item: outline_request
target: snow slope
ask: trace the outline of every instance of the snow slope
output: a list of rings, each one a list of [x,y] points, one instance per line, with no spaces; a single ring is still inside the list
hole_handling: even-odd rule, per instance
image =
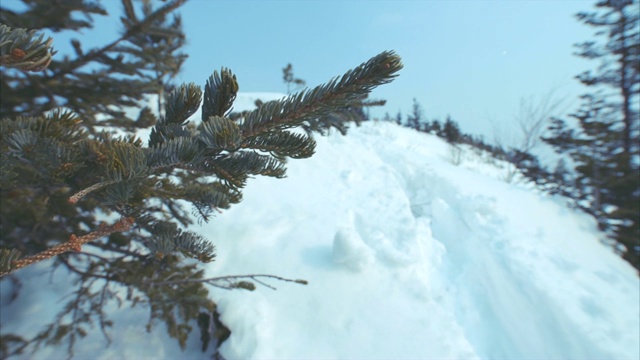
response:
[[[439,139],[388,123],[368,123],[344,136],[318,137],[317,154],[309,160],[291,162],[287,180],[255,179],[246,190],[245,201],[202,229],[209,237],[217,239],[220,260],[209,267],[210,274],[265,273],[305,279],[311,283],[305,288],[281,283],[276,292],[265,288],[254,293],[214,291],[224,322],[232,329],[232,337],[222,347],[222,354],[229,359],[268,358],[413,358],[604,359],[637,359],[640,339],[638,278],[633,269],[599,243],[594,221],[565,207],[560,199],[548,198],[500,180],[500,169],[485,169],[486,176],[466,168],[464,159],[459,166],[452,165],[450,146]]]
[[[255,292],[210,290],[232,335],[219,349],[226,359],[497,359],[640,359],[640,284],[636,271],[600,243],[595,222],[587,216],[566,207],[561,199],[543,195],[524,182],[506,183],[508,169],[499,163],[490,164],[468,149],[459,151],[435,137],[387,123],[368,122],[344,136],[334,133],[327,137],[317,137],[317,153],[310,159],[290,161],[286,179],[257,178],[249,181],[242,202],[205,224],[191,228],[216,242],[218,259],[205,267],[209,275],[270,274],[309,281],[308,286],[270,281],[277,291],[259,285]],[[77,346],[77,358],[209,358],[199,350],[197,330],[188,352],[183,354],[158,326],[151,335],[143,330],[148,309],[133,309],[112,309],[116,315],[112,346],[106,349],[98,330]],[[49,319],[68,284],[61,273],[51,283],[41,275],[44,264],[19,273],[34,280],[23,288],[17,301],[1,309],[3,331],[30,329],[18,318]],[[64,358],[66,347],[43,349],[38,358]],[[4,305],[10,284],[2,282]]]

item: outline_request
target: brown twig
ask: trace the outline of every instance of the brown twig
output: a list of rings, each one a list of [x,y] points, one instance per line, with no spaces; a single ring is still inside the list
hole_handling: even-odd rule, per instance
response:
[[[70,204],[74,204],[91,192],[112,184],[116,183],[118,181],[112,180],[108,181],[97,183],[85,189],[79,191],[71,196],[67,201]]]
[[[49,248],[35,255],[16,260],[11,263],[11,269],[0,273],[0,277],[16,270],[67,252],[76,251],[81,251],[81,247],[82,245],[115,232],[122,232],[130,229],[134,222],[133,218],[128,217],[126,218],[122,218],[117,222],[112,225],[101,225],[99,229],[95,231],[80,237],[72,234],[67,242],[62,243]]]

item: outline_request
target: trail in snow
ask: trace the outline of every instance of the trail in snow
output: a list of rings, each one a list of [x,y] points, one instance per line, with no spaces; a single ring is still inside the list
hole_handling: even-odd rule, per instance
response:
[[[509,219],[499,214],[495,206],[496,198],[509,203],[509,191],[496,191],[492,197],[478,196],[462,196],[466,192],[474,192],[477,184],[468,184],[471,189],[461,189],[447,178],[437,176],[431,167],[433,160],[425,162],[423,157],[420,165],[413,163],[412,168],[419,169],[417,178],[409,179],[408,192],[419,196],[407,195],[414,208],[421,207],[417,216],[429,215],[429,222],[433,240],[443,245],[446,250],[446,259],[442,264],[452,292],[456,317],[477,354],[484,358],[597,358],[606,358],[608,354],[599,349],[596,343],[583,343],[575,333],[583,333],[589,329],[574,328],[570,318],[556,307],[543,288],[539,288],[534,284],[532,275],[518,264],[511,261],[504,247],[511,242],[508,236],[522,237],[525,228],[515,228],[515,234],[506,233],[510,228]],[[393,154],[393,150],[375,146],[378,156],[387,157],[390,164],[399,164],[406,154]],[[455,177],[460,179],[472,177],[472,173],[464,176],[464,170],[451,169]],[[521,216],[527,216],[528,209],[522,209]],[[496,184],[500,187],[509,188],[507,184]],[[401,174],[405,170],[401,166],[398,170]],[[535,223],[535,215],[529,219]],[[528,244],[534,249],[536,244]],[[449,167],[446,163],[439,166]],[[535,225],[544,227],[544,223]]]

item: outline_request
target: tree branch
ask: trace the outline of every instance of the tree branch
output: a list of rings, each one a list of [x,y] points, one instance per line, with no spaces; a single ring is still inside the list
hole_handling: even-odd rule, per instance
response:
[[[13,261],[9,270],[0,272],[0,277],[8,274],[13,271],[67,252],[76,251],[80,251],[82,245],[115,232],[121,232],[129,230],[134,222],[134,218],[123,218],[111,226],[103,225],[96,231],[80,237],[76,237],[76,235],[72,234],[67,242],[62,243],[49,248],[35,255]]]

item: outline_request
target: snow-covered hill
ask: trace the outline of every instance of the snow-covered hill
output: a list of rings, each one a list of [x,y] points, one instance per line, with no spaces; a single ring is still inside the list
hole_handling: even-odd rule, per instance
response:
[[[444,358],[567,359],[637,359],[640,339],[638,278],[634,270],[599,242],[595,224],[590,218],[565,207],[562,200],[547,197],[501,180],[501,170],[486,164],[483,174],[467,169],[464,159],[456,166],[449,145],[439,139],[388,123],[367,123],[343,137],[335,134],[318,140],[317,154],[309,160],[291,162],[287,180],[257,179],[246,188],[245,201],[203,228],[209,237],[217,239],[220,260],[208,269],[210,274],[267,273],[309,280],[307,288],[277,283],[278,291],[263,290],[252,293],[214,291],[224,322],[232,329],[232,336],[221,348],[227,359],[284,358],[440,359]],[[480,168],[483,164],[473,163],[469,167]]]
[[[640,355],[640,285],[636,271],[602,244],[594,220],[565,206],[562,199],[543,195],[519,181],[505,182],[509,169],[490,163],[468,150],[459,151],[435,137],[387,123],[369,122],[343,136],[336,133],[318,138],[317,153],[310,159],[290,161],[287,179],[258,178],[249,180],[242,202],[207,223],[191,229],[215,241],[219,260],[206,266],[208,275],[269,274],[310,281],[307,286],[270,281],[277,291],[261,286],[254,292],[211,289],[225,323],[233,333],[220,349],[226,359],[513,359],[638,359]],[[183,354],[159,327],[150,335],[143,330],[147,309],[112,309],[116,315],[112,346],[106,350],[99,330],[80,343],[76,352],[78,358],[208,358],[199,349],[197,330],[188,352]],[[43,272],[43,265],[20,271],[28,278],[17,302],[2,307],[2,332],[29,328],[17,319],[51,317],[53,305],[69,285],[60,274],[50,283],[36,275]],[[65,357],[65,346],[43,350],[41,358]]]

